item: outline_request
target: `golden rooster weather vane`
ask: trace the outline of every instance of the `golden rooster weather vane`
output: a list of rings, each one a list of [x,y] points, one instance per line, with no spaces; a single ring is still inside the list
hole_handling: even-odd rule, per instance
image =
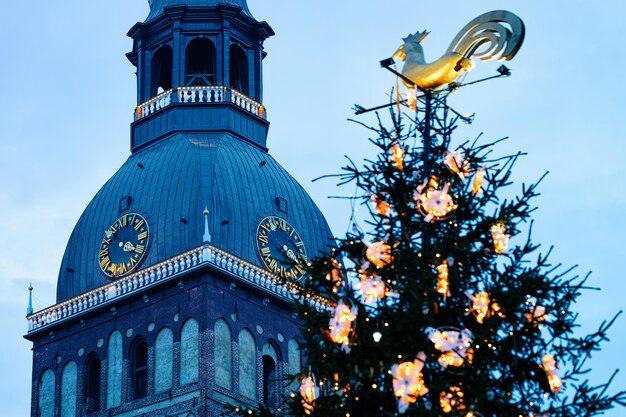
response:
[[[453,82],[464,72],[470,71],[474,66],[473,58],[479,58],[486,61],[497,58],[501,60],[511,60],[519,50],[524,40],[525,28],[521,19],[511,12],[500,10],[485,13],[477,17],[467,24],[455,37],[444,55],[433,63],[426,63],[421,43],[430,32],[418,32],[403,39],[404,43],[394,54],[392,58],[401,60],[405,63],[402,69],[403,81],[410,88],[414,87],[409,80],[423,90],[435,90],[443,88]]]

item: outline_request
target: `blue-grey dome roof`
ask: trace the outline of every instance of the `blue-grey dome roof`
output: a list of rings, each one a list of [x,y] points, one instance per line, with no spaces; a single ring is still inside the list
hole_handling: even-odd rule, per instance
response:
[[[332,248],[332,234],[322,214],[302,187],[268,154],[257,146],[227,134],[206,133],[202,134],[177,134],[133,154],[96,195],[85,210],[72,233],[63,258],[57,286],[57,302],[64,301],[110,282],[100,270],[98,262],[98,252],[105,230],[124,213],[138,213],[148,221],[151,238],[141,269],[202,245],[204,228],[204,209],[208,206],[212,244],[254,264],[262,266],[257,250],[255,238],[258,224],[264,217],[275,215],[285,218],[298,230],[305,243],[310,257]],[[127,211],[120,212],[120,199],[131,196],[131,204]],[[278,197],[287,202],[287,213],[280,212],[276,203]]]
[[[165,7],[174,6],[179,6],[183,5],[191,7],[214,7],[218,5],[223,4],[240,7],[242,9],[243,13],[251,17],[251,14],[248,8],[246,0],[148,0],[150,5],[150,13],[146,21],[149,21],[161,15]]]

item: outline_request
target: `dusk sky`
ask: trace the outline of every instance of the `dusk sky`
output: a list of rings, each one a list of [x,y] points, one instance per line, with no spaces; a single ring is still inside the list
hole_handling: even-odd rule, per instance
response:
[[[514,75],[460,90],[449,101],[460,113],[476,113],[475,122],[458,130],[456,145],[483,132],[485,141],[511,137],[494,151],[502,156],[520,150],[529,153],[516,166],[514,191],[550,172],[540,187],[542,195],[536,199],[534,238],[546,250],[554,244],[552,262],[578,266],[581,276],[592,270],[589,285],[603,290],[584,293],[575,309],[580,313],[581,333],[590,331],[625,307],[626,279],[622,262],[626,259],[626,177],[624,46],[626,3],[618,0],[478,1],[370,0],[248,0],[253,16],[270,24],[277,34],[265,43],[264,100],[271,126],[268,142],[271,154],[308,190],[323,212],[336,236],[346,232],[351,207],[344,201],[328,199],[327,195],[348,195],[351,189],[337,189],[332,180],[311,182],[314,177],[338,172],[348,154],[356,162],[374,154],[365,129],[347,121],[354,103],[367,107],[385,103],[396,79],[378,66],[380,60],[390,56],[410,32],[427,29],[432,32],[423,43],[428,61],[439,57],[459,30],[471,19],[489,10],[506,9],[518,14],[526,23],[526,40],[515,60],[506,63]],[[4,338],[0,348],[0,416],[29,416],[31,389],[31,343],[23,339],[29,282],[33,282],[35,311],[55,303],[57,274],[69,235],[88,201],[129,156],[129,127],[137,100],[134,68],[123,55],[133,47],[126,33],[135,22],[144,20],[148,12],[147,0],[28,0],[16,1],[0,0],[3,17],[0,27],[0,232],[0,312],[0,329]],[[617,368],[626,368],[626,315],[610,331],[611,340],[592,360],[591,382],[601,383]],[[498,62],[479,62],[467,81],[495,74]],[[626,369],[615,380],[612,391],[626,388]],[[610,417],[624,416],[625,409],[605,414]]]

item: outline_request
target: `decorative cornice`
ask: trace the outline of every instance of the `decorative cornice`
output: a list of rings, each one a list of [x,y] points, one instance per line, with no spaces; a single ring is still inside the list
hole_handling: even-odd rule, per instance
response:
[[[63,322],[73,319],[149,289],[178,278],[187,273],[207,266],[233,278],[288,302],[305,302],[319,310],[323,310],[333,303],[328,300],[313,294],[302,295],[302,288],[295,283],[287,282],[261,268],[209,244],[200,247],[177,256],[66,301],[52,306],[27,316],[28,328],[27,336],[33,335]]]

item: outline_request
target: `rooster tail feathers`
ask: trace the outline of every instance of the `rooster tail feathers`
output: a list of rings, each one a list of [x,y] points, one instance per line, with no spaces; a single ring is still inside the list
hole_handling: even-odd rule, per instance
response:
[[[477,17],[467,24],[456,36],[448,48],[447,53],[456,53],[465,58],[479,58],[483,60],[491,60],[497,58],[501,60],[511,60],[519,50],[523,42],[525,34],[525,28],[521,19],[511,12],[500,10],[485,13]]]

